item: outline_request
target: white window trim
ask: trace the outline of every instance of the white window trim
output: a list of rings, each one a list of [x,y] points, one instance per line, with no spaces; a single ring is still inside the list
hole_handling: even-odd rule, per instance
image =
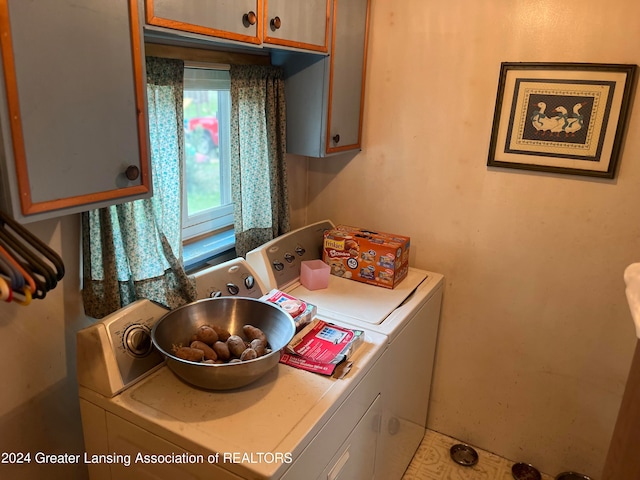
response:
[[[182,214],[183,222],[182,237],[183,241],[207,234],[233,225],[234,221],[233,207],[232,203],[216,208],[215,216],[212,216],[210,211],[201,213],[197,215],[193,215],[189,218],[186,206],[187,202],[186,188],[183,188],[183,205]],[[230,65],[196,62],[191,62],[185,61],[184,68],[194,68],[212,70],[230,70]],[[222,198],[230,202],[231,200],[231,194],[229,186],[229,182],[222,182],[223,191],[221,192]],[[229,145],[225,144],[223,148],[228,151],[226,157],[229,157]],[[220,128],[230,128],[226,123],[220,124]],[[224,174],[229,175],[230,171]]]

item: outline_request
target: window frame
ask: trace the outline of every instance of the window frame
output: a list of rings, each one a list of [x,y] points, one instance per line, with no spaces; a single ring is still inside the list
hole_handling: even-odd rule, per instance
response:
[[[197,214],[189,216],[188,211],[186,163],[186,151],[182,164],[183,181],[182,192],[182,240],[184,244],[200,237],[210,236],[218,231],[232,229],[234,221],[234,206],[231,199],[230,162],[230,141],[219,141],[218,151],[221,164],[220,169],[221,206],[212,208]],[[218,126],[219,138],[230,139],[230,90],[228,95],[218,95]],[[184,61],[185,74],[187,69],[226,71],[230,70],[229,64]]]

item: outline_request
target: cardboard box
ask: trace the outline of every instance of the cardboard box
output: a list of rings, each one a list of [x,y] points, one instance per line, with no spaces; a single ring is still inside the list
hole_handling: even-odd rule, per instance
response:
[[[315,319],[301,331],[297,333],[288,345],[280,360],[281,363],[300,369],[324,375],[331,375],[336,378],[342,378],[350,371],[352,364],[350,359],[354,352],[364,341],[364,332],[360,330],[355,330],[329,323],[322,320]]]
[[[407,276],[410,245],[410,237],[382,232],[375,232],[351,226],[339,225],[333,229],[327,230],[324,235],[323,250],[323,261],[329,265],[333,275],[387,288],[393,288]]]
[[[260,300],[268,301],[280,307],[292,316],[296,326],[296,331],[299,331],[313,320],[317,312],[317,307],[314,305],[294,297],[277,289],[274,289],[261,297]]]

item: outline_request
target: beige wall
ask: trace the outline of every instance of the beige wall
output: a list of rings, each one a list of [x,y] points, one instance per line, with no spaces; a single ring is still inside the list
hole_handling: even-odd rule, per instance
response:
[[[565,2],[500,0],[435,2],[422,0],[373,0],[363,151],[358,156],[317,159],[291,158],[293,226],[324,218],[412,235],[412,265],[445,273],[446,285],[429,424],[435,429],[517,460],[527,461],[552,474],[570,468],[599,476],[633,352],[634,334],[623,291],[622,273],[627,264],[639,260],[640,142],[637,136],[640,111],[635,107],[617,179],[610,181],[493,169],[485,167],[500,61],[568,61],[640,63],[640,4],[634,0]],[[84,326],[79,293],[79,217],[73,216],[28,226],[62,255],[68,271],[62,283],[43,300],[25,308],[14,305],[0,305],[0,357],[3,367],[0,395],[0,451],[82,452],[82,444],[75,377],[75,331]],[[2,467],[2,475],[14,478],[82,478],[83,468],[31,465],[27,467]]]
[[[640,108],[634,108],[617,178],[612,181],[486,167],[500,63],[506,61],[640,63],[640,4],[634,0],[563,2],[544,0],[497,0],[475,1],[373,0],[363,150],[354,158],[308,159],[308,204],[304,221],[324,218],[412,236],[412,265],[444,273],[446,284],[429,421],[429,427],[516,460],[530,462],[552,475],[570,469],[600,476],[635,344],[634,330],[624,295],[623,269],[640,258],[640,162]]]
[[[62,480],[85,478],[87,468],[83,465],[38,465],[34,460],[35,452],[76,454],[84,451],[78,400],[75,357],[76,331],[89,324],[83,314],[80,293],[79,259],[80,255],[79,216],[70,216],[57,220],[50,220],[25,226],[62,256],[66,272],[62,281],[41,300],[35,300],[28,306],[23,307],[14,303],[0,305],[0,360],[2,385],[0,389],[0,452],[22,452],[31,454],[31,463],[22,465],[0,465],[0,478],[27,479],[45,478]]]

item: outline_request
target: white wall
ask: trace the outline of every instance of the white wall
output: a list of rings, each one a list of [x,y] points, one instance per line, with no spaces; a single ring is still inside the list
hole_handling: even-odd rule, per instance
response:
[[[640,162],[640,108],[634,107],[616,180],[602,180],[486,167],[500,63],[506,61],[640,63],[640,4],[634,0],[563,2],[544,0],[456,0],[445,2],[373,0],[362,152],[354,158],[304,159],[301,165],[308,165],[308,207],[301,217],[310,222],[324,218],[412,236],[411,265],[444,273],[446,280],[429,422],[430,427],[517,461],[526,461],[551,474],[570,469],[600,476],[635,345],[634,330],[624,295],[623,269],[640,258]]]

